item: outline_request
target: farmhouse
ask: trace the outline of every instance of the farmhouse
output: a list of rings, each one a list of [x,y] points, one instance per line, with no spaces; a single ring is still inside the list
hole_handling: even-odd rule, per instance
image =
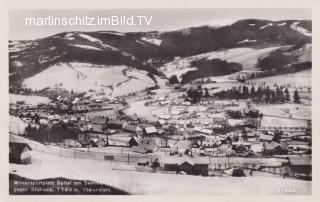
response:
[[[178,173],[185,173],[189,175],[197,175],[208,176],[209,174],[209,162],[207,158],[188,159],[184,158],[185,159],[165,158],[167,159],[163,159],[162,166],[165,171],[175,171]]]
[[[30,152],[32,149],[28,144],[22,141],[16,140],[10,136],[9,137],[9,161],[10,163],[27,164],[31,164],[31,154]]]

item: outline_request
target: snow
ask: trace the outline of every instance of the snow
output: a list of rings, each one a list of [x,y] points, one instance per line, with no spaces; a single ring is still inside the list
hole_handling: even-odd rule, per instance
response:
[[[272,86],[275,84],[280,85],[290,85],[292,89],[293,88],[296,88],[304,86],[308,87],[312,87],[312,82],[311,75],[312,77],[311,70],[310,68],[309,70],[305,70],[298,72],[289,74],[272,76],[263,78],[259,78],[250,80],[250,82],[251,82],[258,85],[262,84]]]
[[[300,120],[296,119],[285,118],[271,117],[265,116],[262,118],[261,125],[263,127],[307,127],[307,121]]]
[[[105,33],[119,36],[126,36],[126,34],[125,33],[117,32],[103,31],[99,31],[99,33]]]
[[[36,105],[40,103],[49,103],[50,101],[51,100],[46,97],[36,96],[31,96],[15,94],[9,94],[9,103],[16,104],[17,101],[25,101],[25,104]]]
[[[158,46],[160,46],[162,42],[162,40],[153,38],[150,38],[142,37],[141,40],[154,44]]]
[[[132,194],[197,194],[195,195],[204,194],[288,194],[283,191],[279,192],[278,190],[283,190],[292,187],[297,191],[292,194],[311,194],[311,182],[307,181],[258,176],[250,177],[204,177],[185,175],[167,174],[140,172],[136,172],[134,167],[125,163],[119,163],[81,159],[66,158],[42,153],[36,151],[32,151],[32,158],[42,163],[35,163],[27,165],[10,164],[10,173],[14,170],[16,174],[33,179],[39,179],[59,177],[82,180],[89,180],[106,184],[126,191]],[[206,185],[204,186],[194,186],[196,185]],[[170,187],[166,186],[170,183]]]
[[[273,23],[268,23],[268,24],[260,27],[260,30],[267,28],[265,27],[273,26]]]
[[[96,47],[86,45],[82,45],[74,44],[76,45],[69,44],[69,45],[77,47],[87,49],[94,50],[103,51],[101,49]]]
[[[212,27],[217,28],[223,27],[231,25],[237,21],[238,20],[232,19],[216,19],[208,21],[202,23],[194,24],[187,27],[195,27],[208,26]]]
[[[289,118],[290,115],[292,118],[301,119],[311,119],[312,112],[310,106],[305,106],[296,104],[292,104],[286,103],[287,104],[283,104],[263,105],[257,105],[256,107],[259,111],[265,115],[269,115],[281,117],[285,118]]]
[[[312,36],[311,32],[302,27],[298,26],[300,23],[301,22],[295,22],[291,24],[290,27],[292,29],[306,36],[310,36],[310,37]]]
[[[164,30],[161,32],[176,31],[190,30],[190,28],[198,27],[207,26],[215,28],[218,28],[227,26],[231,25],[237,21],[238,20],[232,19],[214,19],[216,20],[211,20],[201,23],[192,24],[184,26],[179,27],[174,29],[170,29]]]
[[[11,116],[10,114],[9,119],[9,132],[15,134],[21,135],[24,134],[25,130],[25,129],[27,126],[27,124],[18,117],[14,116]]]
[[[68,33],[66,34],[64,34],[66,35],[63,37],[68,38],[75,35],[72,33]]]
[[[236,43],[239,43],[237,44],[248,43],[252,43],[258,41],[256,40],[252,40],[246,39],[244,40]]]
[[[102,41],[89,35],[85,34],[79,34],[77,35],[92,42],[102,43]]]
[[[85,92],[90,90],[88,89],[93,89],[97,91],[102,91],[111,96],[117,96],[126,94],[132,92],[143,90],[154,85],[153,80],[146,75],[146,72],[137,70],[130,70],[127,76],[123,75],[123,71],[128,69],[128,67],[124,65],[113,66],[99,65],[95,65],[87,63],[74,63],[59,63],[52,66],[38,74],[25,80],[24,83],[27,87],[40,90],[46,87],[55,88],[53,87],[59,86],[68,90],[73,90],[76,92]]]
[[[75,38],[73,37],[70,37],[66,38],[63,39],[67,40],[75,40]]]
[[[162,66],[163,71],[167,77],[169,77],[174,74],[181,75],[186,72],[194,70],[196,69],[190,65],[191,61],[200,59],[205,58],[212,60],[212,59],[217,58],[231,62],[235,62],[243,64],[243,69],[246,70],[251,69],[255,69],[256,63],[257,65],[258,58],[268,54],[272,51],[286,46],[276,46],[272,47],[258,49],[252,48],[234,48],[218,51],[214,51],[206,53],[196,55],[184,58],[174,60],[174,61],[167,63]]]
[[[282,23],[277,24],[277,26],[283,26],[287,24],[286,22]]]
[[[119,51],[119,49],[110,45],[106,44],[102,44],[101,42],[101,44],[104,48],[111,49],[113,51]]]
[[[23,66],[23,63],[19,61],[15,61],[11,63],[13,64],[13,66],[19,67]]]

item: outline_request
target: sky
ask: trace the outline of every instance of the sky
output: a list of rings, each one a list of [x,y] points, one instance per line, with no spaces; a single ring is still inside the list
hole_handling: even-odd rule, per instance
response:
[[[80,10],[71,9],[67,10],[11,10],[9,13],[9,39],[14,40],[27,40],[45,37],[67,31],[117,31],[122,32],[145,31],[165,31],[172,30],[194,26],[207,24],[212,25],[229,24],[237,20],[252,18],[256,19],[277,20],[311,20],[311,9],[289,8],[263,8],[233,9],[229,8],[225,9],[217,8],[203,9],[128,9]],[[97,17],[124,16],[128,17],[133,16],[152,16],[151,25],[133,26],[96,26],[82,26],[78,25],[56,26],[25,26],[25,18],[44,18],[49,16],[60,18],[66,18],[87,16],[97,18]]]

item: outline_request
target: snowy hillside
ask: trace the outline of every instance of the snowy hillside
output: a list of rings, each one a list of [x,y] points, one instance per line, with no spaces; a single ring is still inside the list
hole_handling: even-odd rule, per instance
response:
[[[149,77],[147,76],[147,72],[140,70],[136,70],[123,65],[121,66],[115,66],[95,65],[87,63],[59,63],[52,66],[38,74],[25,80],[23,84],[27,87],[36,90],[40,90],[47,87],[53,88],[58,86],[63,88],[77,92],[83,92],[88,91],[91,89],[98,91],[102,91],[111,96],[117,96],[124,95],[129,93],[146,89],[155,85],[154,81]]]
[[[179,58],[171,62],[164,64],[162,68],[165,75],[169,77],[173,75],[177,75],[179,79],[181,75],[189,71],[195,70],[196,68],[191,66],[191,61],[200,59],[204,58],[211,59],[219,58],[219,59],[228,61],[229,62],[236,62],[242,64],[244,70],[257,70],[255,68],[259,58],[270,53],[271,51],[284,47],[278,46],[274,47],[271,47],[258,49],[254,48],[236,48],[228,49],[221,51],[215,51],[201,54],[189,57]]]

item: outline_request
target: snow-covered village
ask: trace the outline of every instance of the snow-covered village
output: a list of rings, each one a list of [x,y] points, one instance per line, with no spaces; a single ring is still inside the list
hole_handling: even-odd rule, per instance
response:
[[[227,25],[190,27],[171,31],[133,32],[100,31],[92,32],[71,31],[33,40],[9,40],[9,128],[10,194],[50,194],[54,193],[65,194],[201,194],[257,193],[268,194],[310,194],[312,175],[312,138],[311,99],[312,89],[311,66],[311,20],[271,20],[243,19]],[[48,179],[88,181],[108,186],[105,193],[102,188],[64,189],[58,186],[31,187],[12,185],[15,180],[28,182]]]

